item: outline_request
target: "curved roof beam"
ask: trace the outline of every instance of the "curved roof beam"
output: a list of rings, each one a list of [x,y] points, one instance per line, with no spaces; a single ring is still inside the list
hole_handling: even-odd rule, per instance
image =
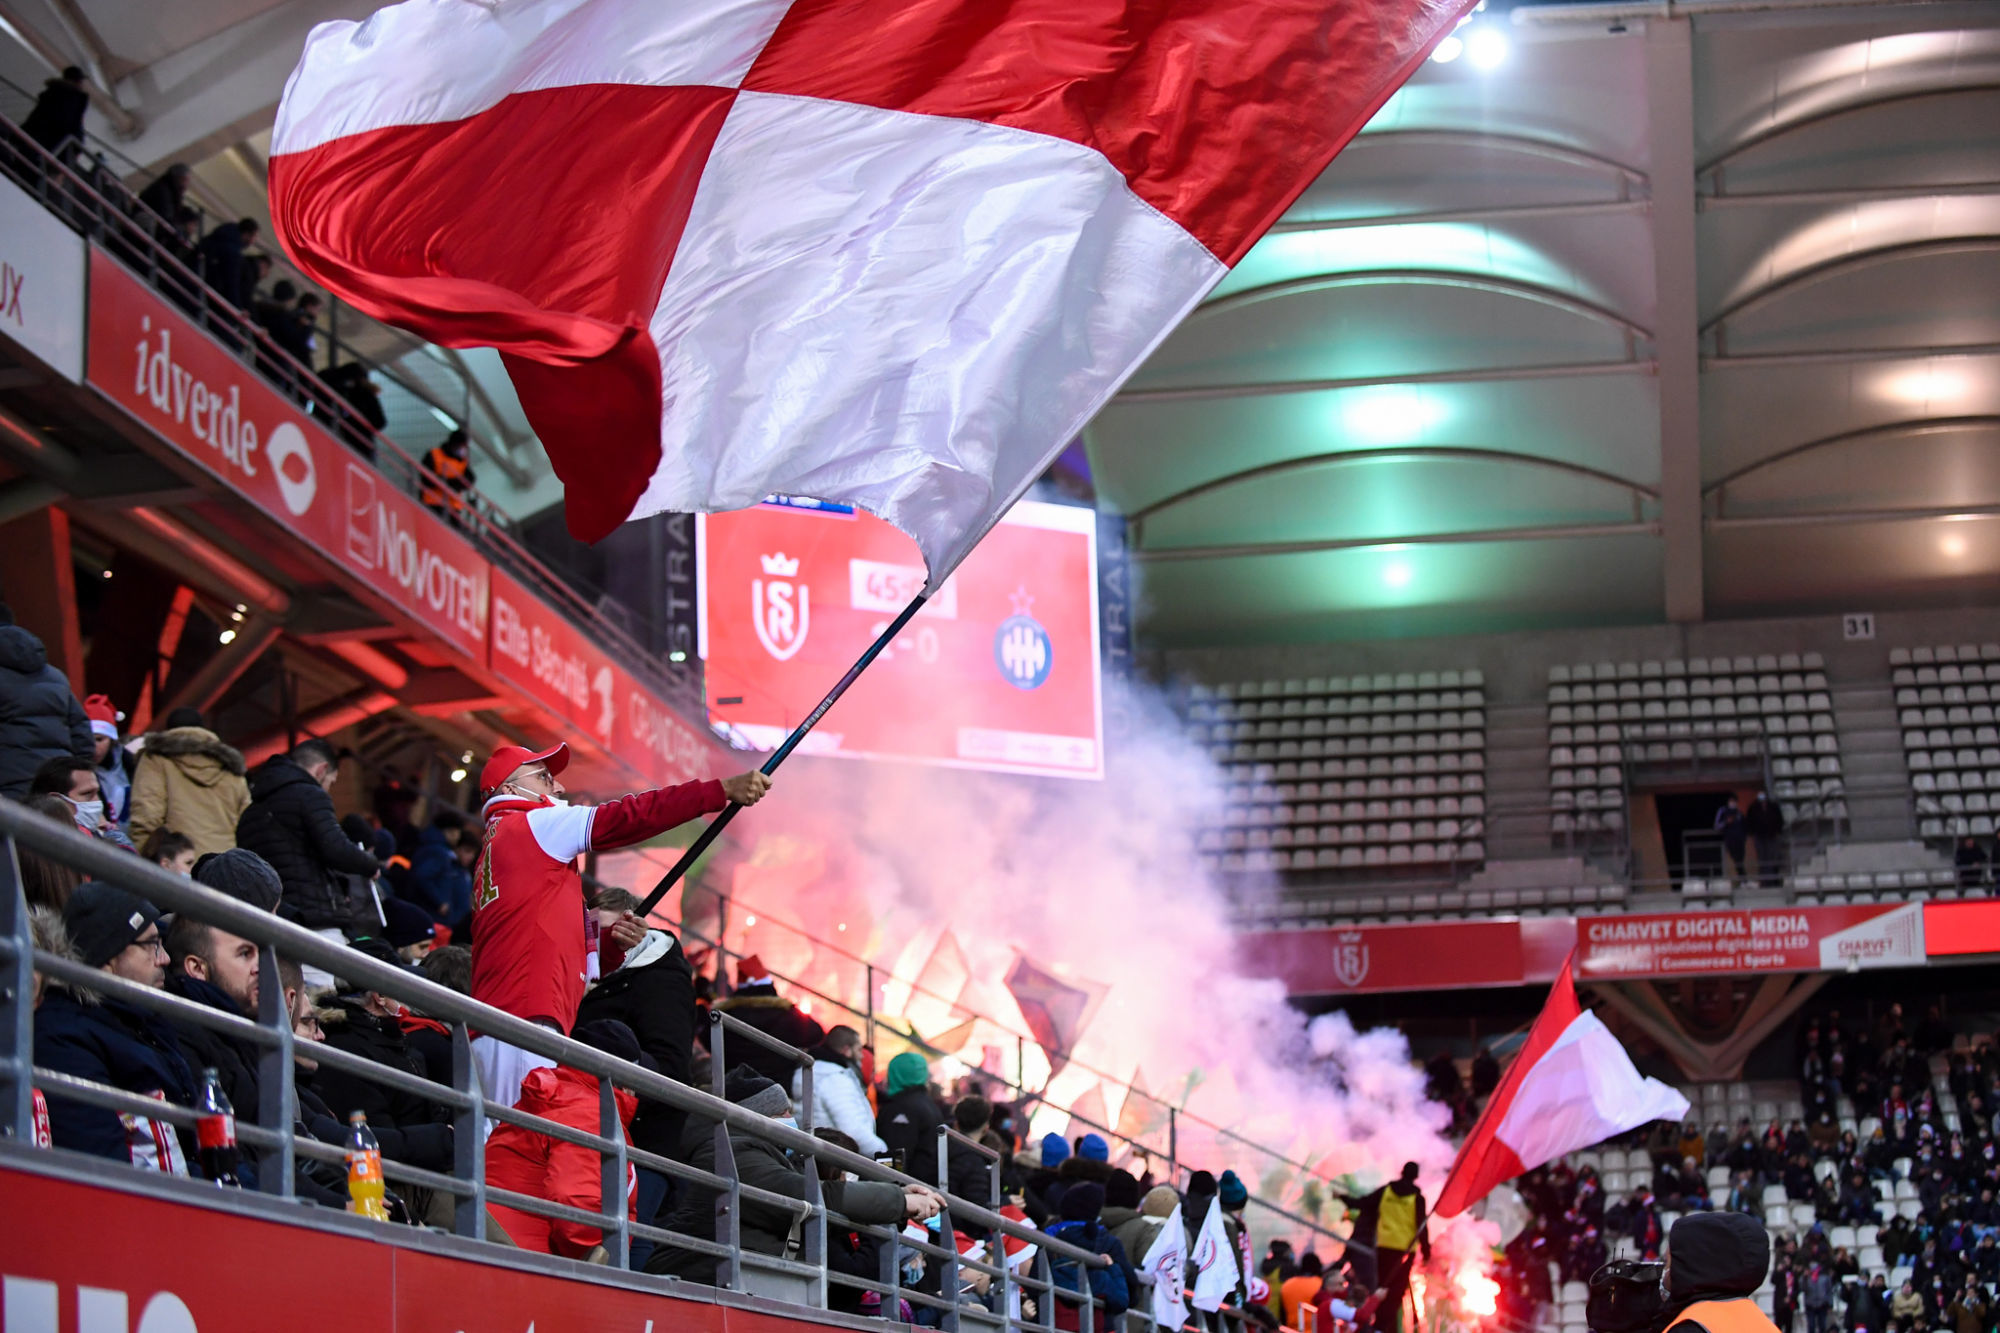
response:
[[[1230,384],[1200,385],[1123,390],[1112,400],[1113,404],[1221,399],[1307,393],[1396,385],[1506,382],[1658,373],[1657,359],[1650,358],[1426,372],[1408,372],[1359,377],[1286,381],[1252,381]]]
[[[1202,304],[1183,321],[1183,327],[1211,315],[1254,304],[1349,285],[1402,284],[1460,288],[1508,295],[1529,300],[1619,329],[1634,338],[1651,339],[1652,332],[1608,308],[1538,284],[1481,274],[1406,268],[1345,271],[1290,279],[1240,290]]]
[[[1793,446],[1750,463],[1704,486],[1702,493],[1704,497],[1718,493],[1731,484],[1745,477],[1808,453],[1844,444],[1914,436],[1947,434],[1977,428],[2000,428],[2000,415],[1980,414],[1954,417],[1925,418],[1881,424],[1838,433]]]
[[[1233,486],[1268,477],[1320,467],[1391,460],[1435,460],[1496,462],[1552,471],[1596,481],[1644,499],[1658,499],[1657,490],[1605,471],[1579,464],[1516,451],[1455,446],[1400,446],[1372,449],[1327,451],[1286,459],[1218,477],[1157,500],[1126,515],[1128,522],[1138,523],[1163,510]]]
[[[1973,83],[1943,87],[1912,89],[1844,104],[1802,116],[1759,132],[1702,163],[1697,164],[1697,178],[1708,175],[1745,153],[1793,133],[1843,117],[1910,101],[1975,93],[2000,91],[2000,81],[1981,81]]]
[[[1149,548],[1135,545],[1129,550],[1132,558],[1147,562],[1223,559],[1293,555],[1394,546],[1453,545],[1501,542],[1528,542],[1661,535],[1663,526],[1658,520],[1637,520],[1629,522],[1575,524],[1475,530],[1411,535],[1185,547]]]
[[[1569,165],[1610,172],[1620,180],[1620,199],[1629,198],[1627,191],[1632,184],[1650,185],[1647,173],[1611,158],[1532,136],[1467,130],[1417,129],[1402,130],[1364,131],[1351,141],[1346,151],[1380,145],[1440,144],[1454,146],[1494,146],[1507,151]]]
[[[1867,250],[1842,254],[1827,260],[1805,266],[1751,291],[1731,302],[1701,325],[1700,333],[1705,334],[1715,331],[1730,318],[1800,288],[1830,277],[1918,257],[2000,250],[2000,235],[1991,234],[1928,239],[1882,246]]]

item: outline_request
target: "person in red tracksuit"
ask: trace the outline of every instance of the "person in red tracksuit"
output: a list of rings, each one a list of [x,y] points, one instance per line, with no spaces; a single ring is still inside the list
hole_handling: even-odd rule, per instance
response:
[[[485,834],[474,872],[471,997],[528,1021],[568,1034],[588,982],[599,974],[598,926],[575,862],[585,851],[606,851],[637,844],[727,804],[753,805],[769,790],[769,777],[755,771],[720,781],[701,781],[637,793],[597,806],[570,806],[558,776],[570,760],[566,744],[540,752],[513,745],[497,749],[483,769]],[[518,1099],[522,1080],[534,1069],[553,1067],[550,1060],[481,1034],[472,1042],[486,1097],[511,1107]],[[602,971],[614,969],[625,950],[643,938],[645,925],[629,912],[609,929],[612,957]]]

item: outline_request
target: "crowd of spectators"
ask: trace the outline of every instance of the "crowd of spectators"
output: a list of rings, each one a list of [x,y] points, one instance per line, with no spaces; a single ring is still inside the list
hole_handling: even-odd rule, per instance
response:
[[[292,278],[274,277],[274,252],[263,245],[263,228],[254,216],[213,219],[198,206],[191,167],[172,162],[134,193],[105,160],[101,148],[86,136],[85,116],[91,99],[85,70],[72,66],[47,82],[20,127],[27,137],[78,175],[93,195],[96,212],[108,207],[125,216],[124,225],[99,233],[108,249],[150,276],[164,294],[230,346],[249,355],[260,372],[294,398],[330,415],[329,427],[356,452],[374,459],[378,435],[388,425],[379,387],[366,364],[340,358],[340,350],[321,329],[326,299]],[[414,479],[422,503],[460,527],[470,523],[474,478],[464,431],[456,431],[423,459],[425,471]],[[144,244],[148,238],[177,263],[161,265]]]
[[[1801,1114],[1765,1122],[1658,1124],[1636,1132],[1621,1145],[1644,1150],[1652,1171],[1623,1190],[1607,1191],[1596,1167],[1561,1163],[1527,1173],[1517,1184],[1531,1221],[1509,1245],[1501,1274],[1504,1302],[1521,1325],[1552,1321],[1562,1285],[1583,1282],[1609,1257],[1655,1258],[1674,1216],[1692,1210],[1730,1210],[1759,1217],[1776,1237],[1769,1297],[1771,1314],[1783,1333],[1840,1328],[1855,1333],[1993,1333],[2000,1325],[2000,1117],[2000,1045],[1956,1039],[1935,1004],[1916,1021],[1892,1002],[1871,1022],[1853,1022],[1834,1009],[1802,1021],[1796,1040]]]
[[[967,1253],[983,1230],[945,1208],[944,1189],[1107,1257],[1105,1272],[1055,1274],[1063,1290],[1091,1289],[1114,1314],[1144,1295],[1138,1269],[1177,1206],[1189,1246],[1213,1202],[1245,1273],[1234,1298],[1273,1327],[1285,1308],[1249,1270],[1243,1182],[1196,1171],[1182,1189],[1154,1178],[1144,1157],[1118,1161],[1101,1133],[1028,1137],[1028,1108],[977,1070],[947,1092],[920,1050],[901,1050],[882,1064],[855,1026],[824,1028],[790,1000],[755,956],[700,982],[675,936],[649,927],[623,938],[639,903],[625,890],[598,887],[590,905],[605,963],[559,1026],[578,1041],[696,1087],[712,1086],[711,1011],[803,1051],[804,1065],[737,1032],[727,1039],[725,1097],[743,1108],[796,1126],[810,1067],[813,1130],[824,1140],[902,1169],[925,1186],[856,1181],[822,1163],[821,1195],[847,1220],[828,1235],[830,1265],[875,1281],[884,1240],[868,1227],[933,1224],[925,1238],[953,1237]],[[456,992],[477,995],[482,898],[474,885],[486,839],[466,818],[442,808],[418,824],[416,795],[391,772],[371,793],[369,814],[336,814],[342,756],[315,739],[251,766],[192,710],[175,710],[158,729],[127,737],[110,702],[94,697],[80,709],[30,633],[14,627],[0,636],[0,734],[15,739],[16,797],[76,831],[343,944],[355,957],[414,971]],[[237,1019],[258,1017],[264,978],[259,944],[189,915],[167,916],[143,898],[20,848],[24,887],[39,944],[106,975],[103,986],[37,977],[34,1061],[44,1068],[180,1107],[196,1106],[207,1072],[240,1116],[256,1117],[265,1097],[259,1047],[231,1031],[164,1015],[133,998],[144,987]],[[450,1028],[363,981],[278,958],[282,1012],[295,1037],[293,1132],[341,1148],[359,1111],[391,1164],[449,1174],[460,1156],[449,1106],[417,1089],[453,1080]],[[500,1123],[485,1144],[490,1241],[600,1262],[609,1256],[598,1228],[509,1204],[515,1194],[596,1212],[604,1177],[596,1151],[517,1123]],[[203,1168],[192,1131],[168,1121],[47,1094],[41,1142],[172,1174],[199,1176]],[[707,1171],[717,1168],[717,1122],[619,1088],[614,1101],[633,1147]],[[633,1220],[705,1241],[715,1237],[715,1192],[641,1165],[629,1172],[626,1207]],[[598,1133],[602,1103],[596,1075],[548,1061],[522,1070],[516,1108],[560,1125]],[[802,1159],[732,1128],[729,1148],[744,1183],[802,1200],[807,1192]],[[747,1251],[798,1256],[797,1215],[745,1200],[739,1225]],[[642,1239],[632,1245],[632,1267],[714,1282],[712,1254]],[[454,1198],[394,1178],[388,1203],[395,1222],[452,1227]],[[337,1163],[296,1154],[293,1192],[311,1205],[345,1207],[348,1182]],[[838,1308],[936,1326],[941,1311],[919,1299],[884,1312],[880,1295],[846,1287],[833,1293]],[[1329,1310],[1368,1305],[1372,1274],[1331,1268],[1324,1284]],[[940,1266],[906,1249],[903,1276],[911,1293],[943,1301]],[[253,1189],[277,1159],[244,1143],[234,1179]],[[962,1270],[958,1299],[991,1305],[1000,1295],[984,1276]],[[388,1082],[319,1057],[328,1047],[393,1072]],[[1372,1216],[1415,1216],[1399,1196],[1353,1200]],[[570,811],[550,771],[532,810]],[[617,821],[601,806],[581,825],[607,838]],[[1056,1296],[1056,1326],[1077,1327],[1077,1302]],[[520,800],[518,755],[495,801]],[[1296,1299],[1301,1269],[1284,1266]]]

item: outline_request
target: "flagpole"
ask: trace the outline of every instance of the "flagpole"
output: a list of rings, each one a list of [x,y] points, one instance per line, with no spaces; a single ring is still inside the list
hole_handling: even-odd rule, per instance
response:
[[[927,601],[928,592],[919,592],[848,670],[816,707],[791,733],[759,770],[768,777],[773,773],[864,671],[888,646]],[[724,828],[743,807],[732,801],[703,831],[641,904],[637,914],[645,918],[720,834]]]

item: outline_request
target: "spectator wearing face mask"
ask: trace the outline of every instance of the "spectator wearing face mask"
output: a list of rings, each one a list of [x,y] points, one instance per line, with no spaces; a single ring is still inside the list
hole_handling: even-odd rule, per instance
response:
[[[120,716],[106,695],[93,694],[83,702],[93,739],[93,758],[109,822],[123,826],[129,818],[131,780],[135,758],[120,743],[118,724]],[[134,844],[143,844],[144,838],[133,837]]]
[[[901,1186],[888,1182],[831,1179],[822,1186],[825,1206],[856,1223],[885,1226],[907,1220],[924,1221],[942,1211],[942,1195],[920,1185]],[[742,1184],[803,1200],[805,1179],[787,1152],[771,1142],[731,1129],[728,1137]],[[739,1223],[744,1251],[783,1257],[791,1254],[797,1245],[797,1214],[744,1198]],[[747,1110],[795,1127],[790,1097],[783,1088],[746,1066],[737,1066],[725,1079],[725,1099]],[[705,1239],[717,1238],[716,1190],[692,1183],[683,1192],[666,1224],[668,1230]],[[663,1243],[646,1263],[646,1271],[706,1283],[715,1282],[715,1257]],[[688,1164],[706,1171],[715,1171],[715,1121],[691,1115],[683,1143]]]
[[[587,984],[615,967],[645,933],[645,923],[632,913],[623,913],[611,930],[611,957],[600,958],[600,921],[585,895],[576,861],[588,852],[614,850],[642,842],[731,802],[753,805],[769,789],[769,779],[755,771],[722,781],[696,782],[642,792],[599,805],[570,805],[559,775],[569,762],[568,746],[558,744],[538,753],[520,745],[497,748],[482,770],[484,834],[474,876],[473,997],[524,1020],[564,1033],[574,1024]],[[473,1042],[487,1096],[509,1105],[528,1070],[550,1064],[546,1059],[483,1034]]]
[[[60,798],[69,807],[75,828],[86,835],[121,847],[129,851],[136,851],[126,833],[106,820],[105,809],[94,763],[71,756],[62,756],[45,762],[36,772],[31,783],[30,797],[53,796]]]
[[[146,735],[133,773],[129,833],[140,844],[157,828],[171,828],[192,840],[199,854],[222,853],[237,846],[237,824],[251,803],[244,757],[205,726],[201,713],[191,708],[177,708],[168,714],[163,729]]]

